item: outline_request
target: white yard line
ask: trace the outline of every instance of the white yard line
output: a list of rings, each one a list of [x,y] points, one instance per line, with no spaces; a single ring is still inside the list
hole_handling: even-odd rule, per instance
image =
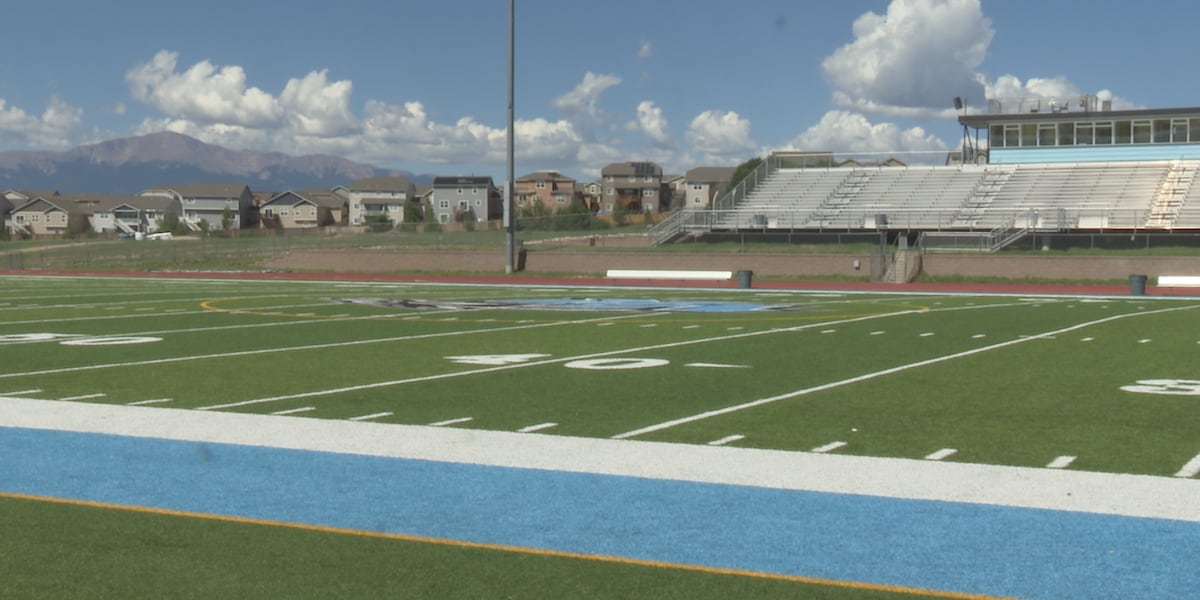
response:
[[[1080,329],[1127,318],[1198,308],[1197,306],[1184,306],[1156,310],[1122,314],[1078,324],[1036,335],[1025,335],[1012,340],[919,361],[799,390],[676,419],[615,435],[612,439],[626,439],[714,417],[738,412],[781,401],[866,381],[921,367],[928,366],[1036,340],[1044,339]]]
[[[278,416],[284,416],[293,414],[297,414],[316,410],[316,407],[308,406],[310,407],[303,407],[278,411],[270,413],[270,414]]]
[[[926,460],[937,461],[943,460],[957,453],[957,449],[945,448],[932,453],[925,457]]]
[[[107,395],[104,393],[95,393],[91,394],[66,397],[57,399],[60,401],[72,401],[92,399],[105,397]]]
[[[441,421],[429,424],[429,426],[434,427],[442,427],[464,423],[468,422],[473,421],[473,417],[461,417],[463,418],[458,418]]]
[[[0,378],[8,378],[78,372],[103,369],[164,364],[201,360],[250,356],[278,352],[286,352],[345,347],[443,337],[463,336],[484,333],[501,332],[574,324],[588,323],[599,319],[560,321],[527,325],[523,325],[399,336],[394,337],[277,348],[268,348],[233,352],[186,356],[119,363],[112,363],[13,373],[0,374]],[[631,315],[627,318],[634,318],[643,315]],[[608,321],[614,317],[604,317]]]
[[[814,327],[825,326],[832,323],[822,323],[696,339],[572,356],[459,371],[321,390],[200,407],[197,410],[218,410],[295,399],[339,394],[408,384],[442,380],[474,375],[526,368],[654,350],[781,333],[797,332]],[[910,310],[847,319],[833,322],[840,324],[921,312]],[[555,324],[577,324],[597,321],[592,319],[583,321],[561,322]],[[638,314],[627,316],[631,319],[645,315]],[[498,328],[490,331],[503,331],[507,328]]]
[[[836,441],[813,449],[809,452],[818,453],[828,453],[846,446],[849,444],[843,441]]]
[[[1200,473],[1200,455],[1197,455],[1182,467],[1182,468],[1179,472],[1175,474],[1175,477],[1180,478],[1193,478]]]
[[[738,434],[734,434],[710,442],[706,445],[713,446],[721,446],[738,441],[745,439],[745,435]]]
[[[529,426],[516,430],[520,433],[531,433],[559,426],[558,423],[550,422],[543,423]]]
[[[1064,469],[1070,466],[1078,457],[1072,456],[1059,456],[1049,463],[1046,468],[1053,469]]]
[[[171,402],[174,400],[169,398],[163,399],[154,399],[131,402],[126,403],[126,405],[131,406],[141,406],[157,404]]]
[[[12,427],[352,454],[381,457],[748,486],[907,499],[958,502],[1200,522],[1200,481],[1191,479],[858,456],[639,441],[601,439],[320,419],[286,419],[270,415],[51,401],[0,396],[0,427]]]
[[[365,415],[348,418],[347,420],[352,421],[367,421],[386,417],[391,416],[395,413],[391,412],[379,412],[381,413],[376,413]]]

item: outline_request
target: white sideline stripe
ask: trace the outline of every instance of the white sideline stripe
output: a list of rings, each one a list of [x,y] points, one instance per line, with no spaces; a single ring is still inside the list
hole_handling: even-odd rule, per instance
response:
[[[530,433],[556,427],[558,426],[558,423],[548,422],[529,426],[516,430],[520,433]]]
[[[347,420],[352,421],[364,421],[391,416],[395,413],[392,412],[382,412],[371,414],[348,418]]]
[[[1047,465],[1047,468],[1052,469],[1064,469],[1070,466],[1077,458],[1076,456],[1059,456]]]
[[[473,420],[473,417],[462,417],[464,418],[459,418],[436,422],[428,425],[434,427],[441,427],[458,424],[469,422]]]
[[[308,412],[316,410],[316,407],[303,407],[285,410],[278,411],[270,413],[270,414],[278,416],[282,416],[301,413]]]
[[[848,445],[847,442],[841,441],[836,441],[813,449],[809,452],[818,453],[828,453]]]
[[[40,393],[44,390],[41,389],[31,389],[27,390],[23,390],[3,393],[2,395],[7,396],[17,396],[33,394]]]
[[[926,460],[937,461],[943,460],[957,453],[957,449],[945,448],[932,453],[925,457]]]
[[[1182,478],[1192,478],[1199,474],[1200,474],[1200,455],[1198,455],[1186,463],[1179,472],[1175,474],[1175,477]]]
[[[95,393],[93,394],[82,395],[60,398],[57,400],[62,401],[70,401],[92,399],[104,397],[107,395],[104,393]]]
[[[713,446],[722,446],[727,444],[745,439],[746,435],[737,434],[733,434],[710,442],[706,445]]]
[[[127,406],[141,406],[171,402],[174,400],[168,398],[164,399],[154,399],[138,401],[126,403]]]
[[[682,347],[696,344],[730,340],[779,333],[792,333],[819,326],[826,326],[831,323],[823,323],[735,334],[632,348],[627,348],[603,352],[504,365],[387,381],[272,397],[201,407],[196,410],[217,410],[285,400],[330,395],[414,383],[419,383],[479,374],[540,366],[654,350]],[[923,312],[918,310],[909,310],[853,318],[834,322],[839,324]],[[627,318],[638,318],[645,315],[635,314]],[[572,323],[588,323],[596,320],[569,322]],[[504,327],[486,331],[504,331]],[[437,337],[431,335],[414,337]]]
[[[391,458],[734,485],[906,499],[956,502],[1200,522],[1200,481],[1167,477],[901,459],[658,442],[599,439],[324,419],[280,419],[271,415],[230,412],[205,412],[183,409],[66,402],[0,396],[0,426],[205,443],[230,444]]]
[[[613,439],[624,439],[714,417],[741,411],[780,401],[865,381],[917,368],[936,364],[956,359],[1062,334],[1071,331],[1126,318],[1198,308],[1197,306],[1183,306],[1142,312],[1122,314],[1082,323],[1034,336],[1022,336],[1015,339],[951,354],[915,362],[838,381],[828,383],[710,411],[653,425],[612,436]]]
[[[646,279],[695,280],[728,280],[733,278],[733,271],[707,270],[668,270],[646,269],[609,269],[606,273],[606,278]]]

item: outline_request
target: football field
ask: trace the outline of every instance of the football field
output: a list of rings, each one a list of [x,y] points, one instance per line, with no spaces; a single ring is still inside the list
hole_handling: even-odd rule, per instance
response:
[[[23,558],[0,569],[3,596],[93,596],[89,590],[144,597],[188,586],[200,597],[263,591],[289,595],[373,594],[402,589],[415,596],[470,597],[1049,597],[1161,597],[1196,586],[1194,536],[1200,532],[1200,370],[1200,298],[606,287],[172,278],[4,276],[0,283],[0,499],[16,534],[0,542],[0,555]],[[75,568],[78,588],[53,575]]]

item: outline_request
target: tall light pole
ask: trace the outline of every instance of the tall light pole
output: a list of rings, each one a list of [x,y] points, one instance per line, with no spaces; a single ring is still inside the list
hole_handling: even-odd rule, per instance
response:
[[[513,200],[514,174],[514,49],[515,39],[514,14],[514,0],[509,0],[508,78],[507,127],[507,141],[506,162],[507,178],[503,211],[503,216],[505,232],[505,273],[511,275],[514,271],[515,231],[515,220]]]

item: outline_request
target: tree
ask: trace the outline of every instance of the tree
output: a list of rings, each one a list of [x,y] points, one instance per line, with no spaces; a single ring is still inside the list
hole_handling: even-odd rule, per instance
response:
[[[744,179],[760,167],[763,161],[762,157],[755,157],[738,165],[732,177],[729,185],[729,189],[733,189]]]

